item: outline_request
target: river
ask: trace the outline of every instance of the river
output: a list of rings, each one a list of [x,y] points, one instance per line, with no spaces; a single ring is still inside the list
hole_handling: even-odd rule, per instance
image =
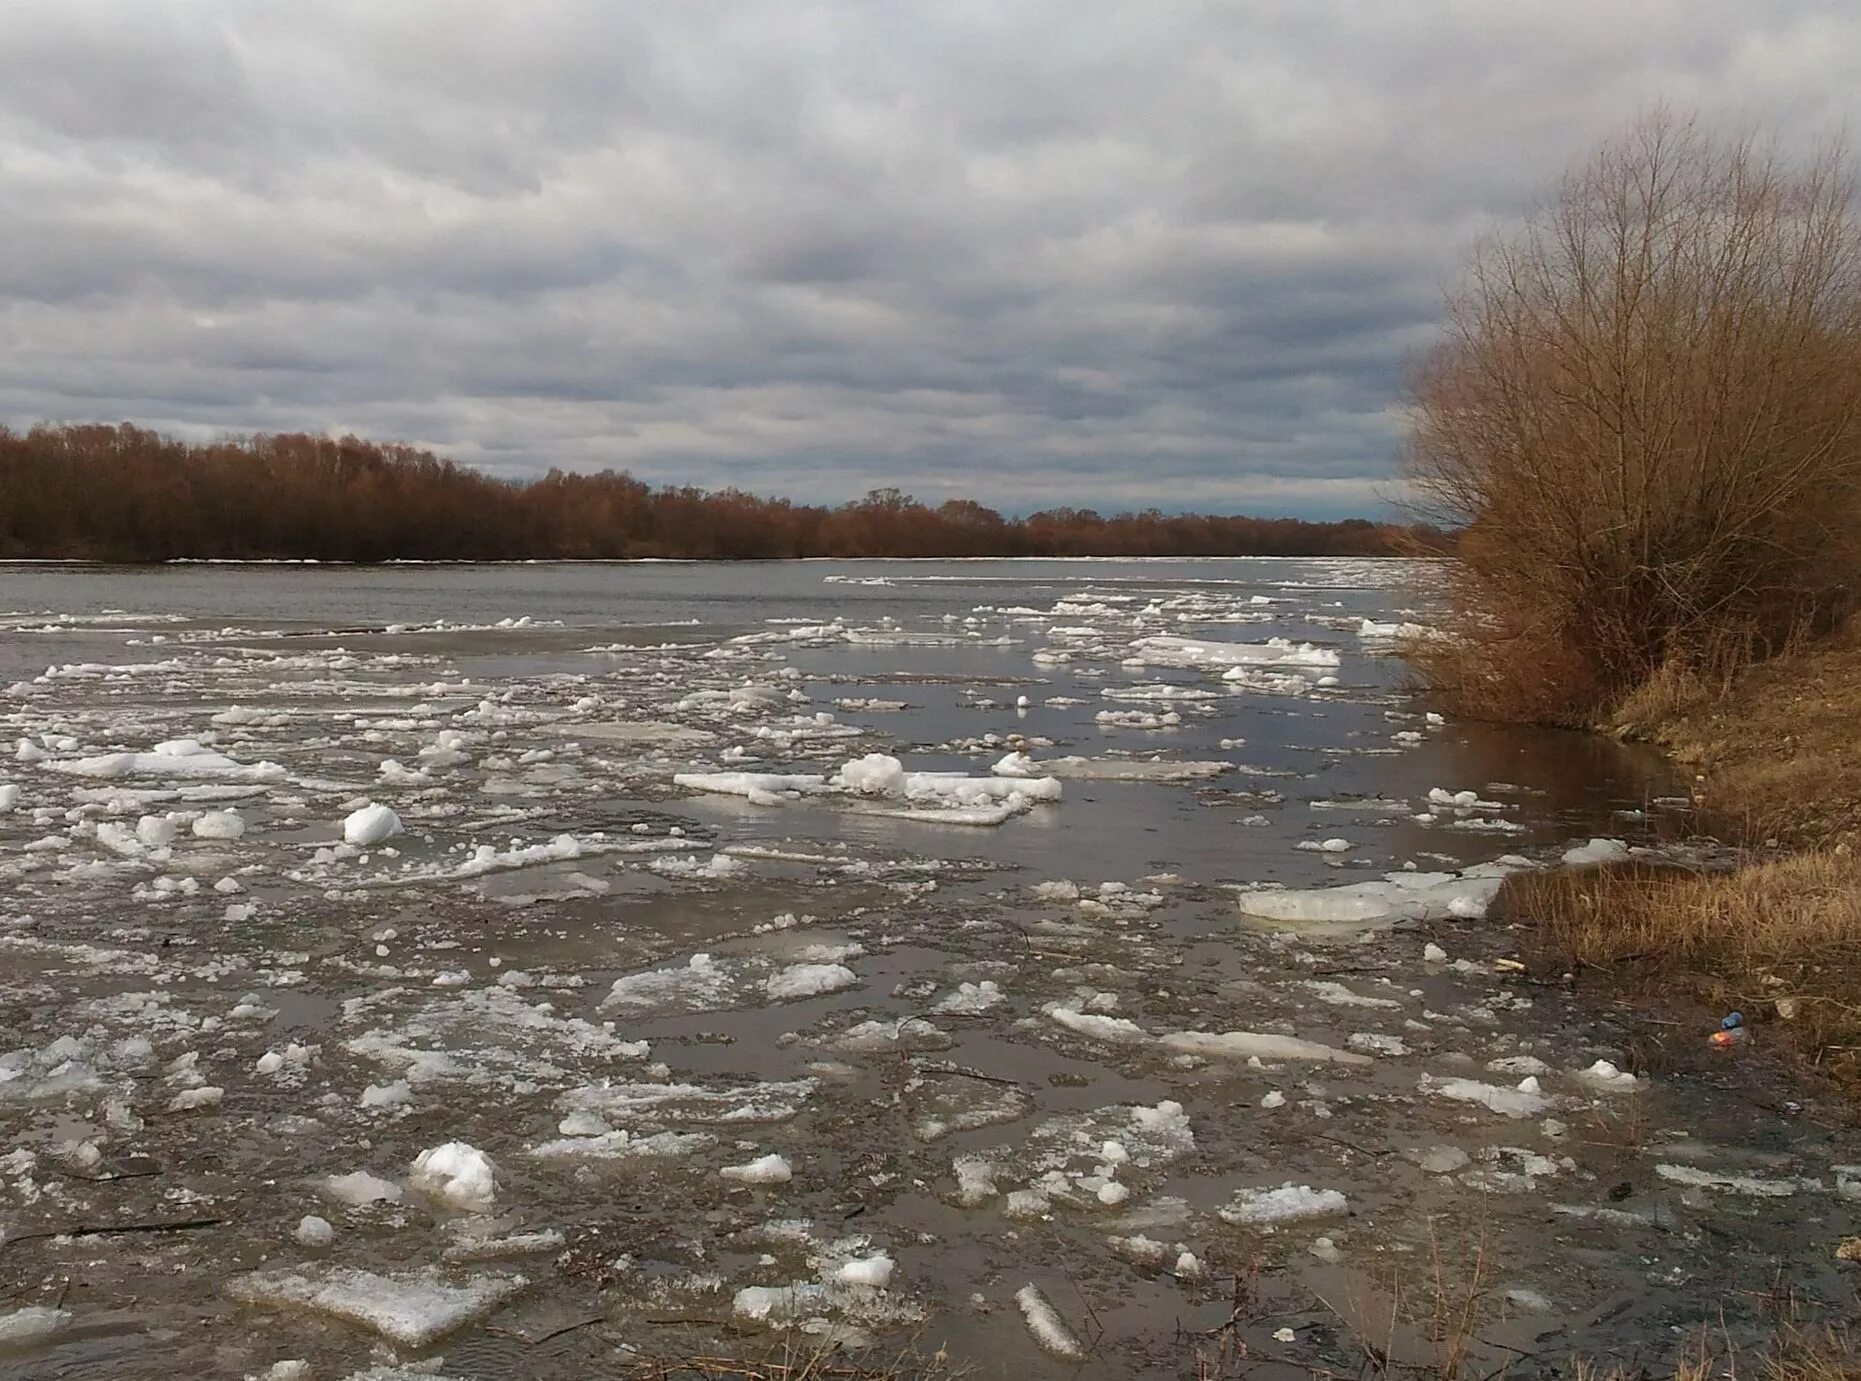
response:
[[[1629,857],[1695,859],[1685,785],[1656,757],[1592,736],[1452,723],[1417,701],[1395,651],[1436,615],[1435,567],[1398,561],[1245,559],[326,566],[0,567],[0,883],[0,1376],[351,1376],[377,1367],[473,1378],[656,1374],[667,1358],[837,1344],[868,1359],[942,1350],[977,1376],[1175,1377],[1357,1371],[1367,1345],[1424,1367],[1457,1349],[1441,1318],[1466,1316],[1470,1373],[1563,1374],[1575,1356],[1657,1367],[1699,1325],[1743,1342],[1770,1328],[1779,1280],[1811,1311],[1846,1298],[1829,1253],[1861,1191],[1861,1154],[1820,1110],[1780,1095],[1758,1041],[1721,1054],[1687,1023],[1653,1049],[1634,1015],[1585,987],[1518,967],[1526,937],[1483,919],[1507,871]]]

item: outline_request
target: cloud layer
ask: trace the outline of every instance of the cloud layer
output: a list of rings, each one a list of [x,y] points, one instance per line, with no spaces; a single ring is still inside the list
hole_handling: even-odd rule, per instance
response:
[[[18,0],[0,9],[0,418],[135,421],[174,431],[345,430],[421,443],[506,474],[614,465],[652,479],[839,500],[890,483],[934,500],[963,493],[1018,509],[1056,503],[1318,513],[1374,510],[1389,487],[1404,358],[1431,340],[1442,282],[1471,236],[1512,214],[1579,152],[1657,99],[1806,142],[1853,119],[1861,86],[1861,12],[1830,0],[1508,0],[1503,4],[1353,0],[1070,0],[624,4],[609,0],[318,0]]]

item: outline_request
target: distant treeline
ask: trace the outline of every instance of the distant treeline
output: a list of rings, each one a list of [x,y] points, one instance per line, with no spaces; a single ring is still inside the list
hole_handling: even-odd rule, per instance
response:
[[[268,434],[196,445],[131,426],[78,425],[0,433],[0,556],[144,562],[181,558],[314,559],[327,561],[666,558],[916,557],[1015,555],[1186,556],[1241,555],[1383,555],[1441,548],[1440,532],[1352,519],[1334,523],[1148,512],[1109,516],[1059,507],[1016,520],[964,499],[929,507],[895,490],[876,490],[857,502],[831,508],[758,497],[732,489],[654,488],[625,473],[571,474],[555,471],[528,483],[500,480],[415,448],[348,438]]]

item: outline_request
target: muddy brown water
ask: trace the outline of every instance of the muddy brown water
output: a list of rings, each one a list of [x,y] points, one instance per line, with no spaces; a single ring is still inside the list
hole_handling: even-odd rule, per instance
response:
[[[1520,938],[1473,915],[1411,918],[1319,938],[1243,919],[1237,888],[1338,886],[1513,857],[1539,864],[1596,835],[1667,853],[1687,850],[1685,790],[1658,761],[1598,740],[1427,721],[1373,624],[1428,619],[1429,570],[1401,563],[1232,561],[100,570],[0,568],[0,733],[29,747],[0,766],[19,798],[0,823],[0,1285],[0,1377],[282,1376],[343,1377],[389,1366],[469,1378],[622,1376],[648,1358],[839,1342],[869,1360],[940,1348],[979,1377],[1356,1373],[1368,1348],[1425,1366],[1453,1347],[1434,1325],[1466,1315],[1470,1374],[1565,1375],[1579,1358],[1659,1368],[1704,1324],[1738,1346],[1761,1340],[1784,1313],[1839,1318],[1856,1301],[1831,1255],[1861,1200],[1861,1153],[1839,1115],[1783,1083],[1759,1028],[1728,1057],[1692,1026],[1664,1027],[1660,1066],[1631,1084],[1583,1075],[1598,1059],[1627,1064],[1638,1015],[1506,968]],[[887,801],[824,793],[773,805],[674,787],[676,772],[821,773],[868,752],[980,777],[1010,749],[1106,764],[1219,762],[1195,780],[1064,779],[1061,799],[977,828],[875,814]],[[439,1291],[522,1276],[510,1298],[421,1343],[330,1311],[332,1281],[375,1309],[416,1279]],[[1147,639],[1187,636],[1226,643],[1311,642],[1320,656],[1277,680],[1142,660]],[[495,1163],[496,1201],[473,1212],[420,1191],[409,1170],[420,1152],[457,1141]],[[94,759],[195,738],[261,779],[98,773]],[[1236,1031],[1301,1038],[1363,1062],[1187,1055],[1164,1035]],[[367,799],[393,806],[406,829],[382,846],[339,848],[342,818]],[[1041,1347],[1016,1301],[1030,1284],[1048,1300],[1080,1358]],[[341,1203],[326,1181],[361,1170],[391,1183],[394,1201]],[[843,965],[832,990],[779,1001],[770,982]],[[882,1290],[840,1281],[840,1268],[884,1253],[895,1265]],[[1313,1216],[1231,1222],[1274,1189]],[[746,1185],[720,1172],[777,1153],[788,1180]],[[1513,1094],[1535,1077],[1528,1111],[1454,1099],[1443,1088]],[[194,833],[199,813],[233,809],[245,828],[236,840]],[[948,1011],[963,985],[993,984],[994,1006]],[[323,1303],[264,1301],[283,1272]],[[1475,792],[1479,806],[1430,805],[1431,788]],[[328,1220],[329,1242],[298,1240],[306,1214]],[[759,1319],[756,1287],[789,1288]]]

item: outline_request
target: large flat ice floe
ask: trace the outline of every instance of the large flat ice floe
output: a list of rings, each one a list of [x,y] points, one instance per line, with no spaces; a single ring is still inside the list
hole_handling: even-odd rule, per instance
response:
[[[1333,931],[1339,933],[1381,929],[1403,921],[1482,918],[1508,875],[1534,866],[1525,858],[1509,857],[1454,873],[1413,871],[1387,873],[1381,880],[1314,889],[1251,888],[1240,891],[1239,906],[1244,915],[1282,924],[1301,933]]]
[[[1309,1186],[1289,1182],[1274,1189],[1244,1189],[1235,1192],[1228,1205],[1219,1210],[1219,1217],[1231,1223],[1269,1226],[1307,1219],[1344,1215],[1349,1211],[1346,1196],[1335,1190],[1316,1190]]]
[[[171,781],[204,780],[266,784],[286,781],[287,769],[274,762],[245,763],[213,750],[190,738],[159,742],[147,752],[118,752],[43,763],[47,769],[68,775],[109,780],[130,777],[153,777]]]
[[[1010,752],[991,766],[991,773],[1016,780],[1041,777],[1086,780],[1180,782],[1203,780],[1224,774],[1232,769],[1231,763],[1219,761],[1190,761],[1159,759],[1090,757],[1074,755],[1038,760],[1023,752]]]
[[[358,1269],[309,1267],[260,1272],[232,1279],[226,1292],[240,1302],[300,1308],[366,1327],[405,1347],[424,1348],[469,1322],[484,1317],[527,1287],[527,1279],[516,1275],[476,1274],[455,1282],[434,1267],[390,1276]]]
[[[1126,659],[1126,664],[1223,669],[1234,667],[1306,667],[1328,669],[1340,666],[1339,652],[1309,643],[1296,643],[1284,638],[1274,638],[1262,643],[1232,643],[1170,635],[1156,635],[1138,639]]]
[[[895,756],[874,753],[847,762],[832,776],[801,773],[757,773],[734,771],[675,774],[673,783],[688,790],[740,796],[757,805],[776,806],[804,798],[827,797],[860,802],[865,813],[922,822],[985,826],[998,825],[1042,802],[1058,802],[1063,786],[1055,776],[1034,777],[974,776],[954,772],[908,771]]]
[[[1360,1066],[1374,1063],[1371,1056],[1288,1035],[1238,1030],[1219,1032],[1180,1030],[1153,1036],[1132,1020],[1055,1005],[1046,1011],[1050,1019],[1067,1030],[1105,1043],[1134,1046],[1155,1045],[1172,1053],[1212,1058],[1321,1062]]]

